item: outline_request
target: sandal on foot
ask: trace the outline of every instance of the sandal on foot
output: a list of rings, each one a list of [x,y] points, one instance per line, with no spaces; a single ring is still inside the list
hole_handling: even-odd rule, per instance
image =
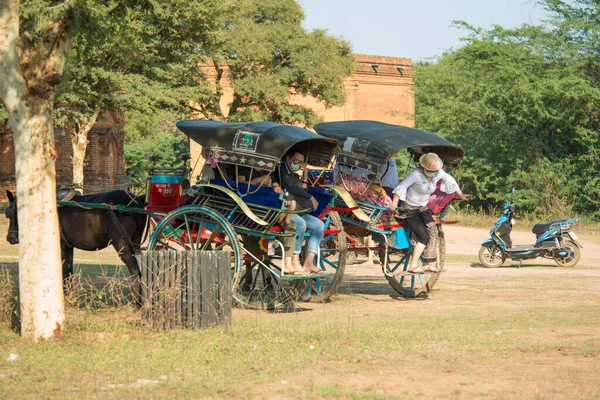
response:
[[[313,275],[323,275],[328,274],[328,272],[324,270],[314,270],[316,271],[311,271],[310,274]]]
[[[309,275],[311,274],[305,271],[300,271],[294,270],[288,272],[284,271],[284,275],[293,276],[298,276]]]
[[[414,268],[409,268],[406,272],[414,274],[422,274],[426,272],[422,267],[418,266]]]
[[[440,268],[433,266],[431,266],[427,268],[426,267],[425,271],[435,273],[440,273],[442,270]]]

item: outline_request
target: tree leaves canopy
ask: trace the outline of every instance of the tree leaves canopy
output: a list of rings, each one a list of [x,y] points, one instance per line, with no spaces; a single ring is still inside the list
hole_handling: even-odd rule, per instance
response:
[[[299,123],[308,127],[318,121],[316,114],[309,108],[295,104],[288,98],[291,93],[312,96],[328,106],[343,104],[345,97],[342,85],[343,78],[351,74],[354,64],[349,43],[328,35],[322,30],[306,31],[301,24],[305,16],[298,2],[291,0],[237,0],[225,14],[221,28],[218,34],[219,50],[213,57],[217,70],[224,64],[230,69],[234,87],[233,100],[226,113],[222,112],[219,105],[223,91],[217,84],[214,97],[211,101],[201,105],[201,110],[205,116],[217,119],[227,119],[231,121],[253,121],[264,120],[282,123]]]
[[[553,14],[553,19],[541,26],[525,25],[517,29],[508,30],[498,26],[488,31],[474,28],[465,23],[459,23],[469,34],[464,47],[443,55],[437,64],[417,66],[416,86],[416,125],[423,129],[441,132],[465,148],[467,156],[463,170],[463,178],[468,190],[481,199],[487,199],[483,206],[497,205],[506,199],[512,187],[517,187],[521,209],[544,217],[564,216],[570,212],[584,213],[598,217],[600,166],[599,110],[600,101],[598,37],[600,31],[598,2],[589,0],[571,1],[547,0],[543,3]]]
[[[126,131],[132,138],[149,135],[152,131],[147,128],[156,126],[155,116],[168,112],[172,115],[182,118],[190,116],[189,101],[203,101],[207,88],[201,84],[201,75],[197,64],[212,52],[211,35],[217,28],[220,2],[213,0],[186,2],[178,0],[161,1],[147,0],[109,1],[91,0],[80,0],[73,23],[73,50],[69,55],[65,79],[59,90],[56,101],[58,105],[55,118],[57,124],[82,123],[98,105],[107,110],[115,110],[128,114]]]

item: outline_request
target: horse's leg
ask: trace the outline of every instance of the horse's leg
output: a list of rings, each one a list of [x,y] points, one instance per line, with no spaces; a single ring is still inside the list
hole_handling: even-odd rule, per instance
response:
[[[253,267],[252,264],[250,260],[246,260],[245,263],[245,271],[244,282],[242,286],[242,290],[245,291],[250,291],[252,286],[253,281],[252,272]]]
[[[137,307],[141,307],[141,285],[140,272],[137,260],[134,255],[128,244],[123,240],[119,240],[121,241],[114,242],[113,245],[115,249],[118,253],[120,257],[123,262],[127,267],[132,278],[131,289],[133,302]]]
[[[73,264],[74,252],[74,248],[69,246],[63,242],[61,245],[62,267],[63,277],[63,288],[65,292],[69,282],[72,277],[74,268]]]

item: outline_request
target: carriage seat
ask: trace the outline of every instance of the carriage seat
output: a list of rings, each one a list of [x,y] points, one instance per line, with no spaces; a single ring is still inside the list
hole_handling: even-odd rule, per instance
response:
[[[237,192],[246,204],[252,204],[272,208],[281,209],[283,201],[280,198],[280,194],[276,193],[271,186],[261,186],[254,184],[247,185],[247,183],[239,182],[237,184]],[[227,188],[236,188],[236,182],[228,179],[227,184],[224,179],[218,178],[210,179],[210,183]],[[245,194],[250,192],[252,194]]]
[[[308,187],[307,191],[315,198],[318,203],[317,209],[310,214],[316,217],[319,218],[330,204],[334,196],[333,192],[324,188],[320,187]]]

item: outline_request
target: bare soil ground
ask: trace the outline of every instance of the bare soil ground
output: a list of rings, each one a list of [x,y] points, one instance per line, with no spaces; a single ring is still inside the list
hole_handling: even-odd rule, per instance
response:
[[[355,264],[347,266],[344,282],[331,303],[306,305],[312,311],[290,315],[264,315],[259,318],[323,319],[347,318],[350,324],[356,319],[382,315],[392,318],[401,318],[404,313],[422,314],[425,327],[428,316],[456,315],[460,318],[479,318],[482,324],[498,315],[531,313],[532,319],[536,311],[545,307],[569,309],[574,303],[598,305],[600,301],[600,235],[580,235],[580,242],[583,246],[581,261],[577,266],[569,269],[557,266],[552,260],[538,259],[525,261],[521,263],[508,261],[501,267],[493,269],[483,267],[476,258],[482,241],[488,238],[488,229],[445,226],[448,262],[436,286],[425,300],[400,298],[387,283],[379,266],[367,263],[366,257],[361,255]],[[600,325],[590,326],[553,328],[531,326],[518,340],[523,342],[523,349],[516,355],[509,350],[503,357],[487,357],[485,349],[471,357],[465,357],[463,352],[440,345],[439,354],[432,358],[403,354],[378,359],[356,360],[332,368],[328,366],[309,376],[315,383],[323,385],[342,385],[347,393],[364,393],[366,388],[371,388],[376,397],[463,399],[479,398],[508,399],[600,399]],[[530,232],[517,232],[512,235],[514,244],[530,244],[534,237]],[[580,354],[569,350],[573,344],[589,343],[590,354]],[[268,389],[274,398],[286,397],[278,382]],[[254,312],[236,310],[238,317],[248,316]],[[439,346],[434,342],[428,343],[424,332],[424,346]],[[304,376],[295,377],[298,385],[308,377]],[[495,335],[501,336],[510,332],[496,331]],[[471,345],[466,337],[465,347]],[[544,287],[549,282],[554,286]],[[543,349],[535,348],[538,343]]]
[[[424,352],[403,352],[401,339],[390,337],[390,342],[397,346],[388,353],[358,355],[355,359],[324,359],[293,373],[282,374],[286,379],[276,378],[249,388],[252,397],[275,399],[313,397],[314,391],[302,392],[307,385],[331,388],[330,394],[322,397],[366,398],[513,399],[600,399],[600,327],[597,316],[590,319],[600,303],[600,235],[579,235],[583,248],[580,263],[574,268],[560,268],[551,260],[537,259],[522,262],[509,262],[494,270],[482,267],[476,258],[480,245],[488,236],[488,229],[470,228],[450,225],[446,227],[447,260],[445,269],[434,289],[426,299],[405,299],[397,295],[385,280],[379,266],[367,263],[364,256],[360,256],[356,264],[347,266],[345,280],[331,302],[324,304],[303,304],[301,312],[277,314],[234,309],[234,320],[256,320],[262,323],[274,320],[319,325],[343,320],[350,330],[358,320],[373,320],[375,324],[390,319],[400,319],[404,315],[420,315],[423,321],[414,330],[427,329],[429,319],[444,317],[468,324],[480,324],[483,330],[487,323],[510,316],[523,320],[543,321],[545,309],[563,310],[582,323],[563,326],[533,322],[525,327],[521,325],[492,332],[493,339],[464,337],[464,349],[448,346],[429,337],[426,330],[422,331]],[[514,231],[512,240],[517,244],[529,244],[533,239],[531,232]],[[15,246],[10,248],[0,246],[0,255],[14,257],[18,254]],[[78,253],[76,258],[93,258],[93,254]],[[461,331],[448,332],[456,340]],[[328,346],[326,339],[316,346]],[[506,352],[502,351],[504,337],[506,341]],[[488,350],[491,342],[496,348]]]

